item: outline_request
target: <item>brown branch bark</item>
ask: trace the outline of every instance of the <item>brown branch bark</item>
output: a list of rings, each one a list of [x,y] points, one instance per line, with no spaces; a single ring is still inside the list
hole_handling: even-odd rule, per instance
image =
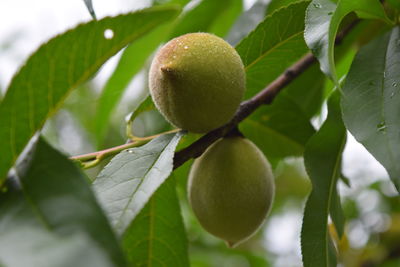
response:
[[[187,147],[175,153],[174,160],[174,170],[190,159],[199,157],[210,145],[220,138],[225,136],[241,122],[259,107],[262,105],[272,103],[277,94],[313,64],[316,62],[316,58],[310,53],[309,53],[295,63],[279,76],[264,89],[250,99],[242,103],[234,117],[229,123],[206,134]],[[356,20],[343,29],[337,36],[335,42],[336,45],[340,44],[353,27],[360,21]]]

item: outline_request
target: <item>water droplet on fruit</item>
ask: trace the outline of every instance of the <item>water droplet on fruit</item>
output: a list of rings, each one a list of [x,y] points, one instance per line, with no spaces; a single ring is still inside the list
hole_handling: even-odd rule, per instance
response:
[[[318,3],[315,3],[312,5],[316,8],[322,8],[322,5]]]

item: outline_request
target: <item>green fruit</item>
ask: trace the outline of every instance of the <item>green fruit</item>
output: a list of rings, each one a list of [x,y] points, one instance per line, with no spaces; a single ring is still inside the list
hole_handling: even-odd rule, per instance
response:
[[[150,93],[157,107],[167,120],[179,128],[193,132],[204,133],[223,125],[231,120],[239,106],[245,90],[245,73],[243,64],[235,49],[222,39],[214,35],[206,33],[190,33],[176,38],[170,41],[161,48],[156,55],[150,68],[149,81]]]
[[[270,165],[261,151],[250,141],[241,137],[229,137],[218,141],[207,149],[201,157],[195,160],[190,172],[188,188],[190,204],[201,225],[210,233],[226,241],[228,245],[232,247],[250,237],[261,225],[268,213],[272,204],[274,193],[274,180]]]

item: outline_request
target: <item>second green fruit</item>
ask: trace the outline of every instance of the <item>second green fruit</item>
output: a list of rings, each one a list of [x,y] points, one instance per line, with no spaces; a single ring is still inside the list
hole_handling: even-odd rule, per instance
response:
[[[196,159],[190,171],[188,188],[190,204],[201,225],[210,233],[226,241],[228,245],[232,247],[250,237],[260,226],[264,220],[272,204],[274,193],[274,180],[270,165],[261,151],[250,141],[241,137],[228,137],[220,140],[208,148],[200,158]]]

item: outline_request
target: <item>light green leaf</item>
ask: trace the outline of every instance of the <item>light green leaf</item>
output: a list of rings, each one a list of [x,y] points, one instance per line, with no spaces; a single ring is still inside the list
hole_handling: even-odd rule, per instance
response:
[[[122,266],[114,264],[99,246],[84,233],[78,232],[61,235],[50,229],[42,219],[39,213],[35,211],[24,197],[21,192],[9,192],[0,194],[0,244],[1,248],[0,253],[0,266],[9,267],[24,267],[29,266],[52,267],[88,266],[105,267],[109,267]]]
[[[288,67],[307,52],[307,48],[304,42],[303,36],[304,24],[304,15],[309,1],[296,3],[281,9],[266,17],[264,21],[258,25],[256,29],[252,32],[237,45],[236,48],[244,63],[247,77],[247,90],[245,96],[246,99],[254,95],[272,81]]]
[[[93,7],[92,0],[84,0],[84,2],[90,14],[95,21],[96,19],[96,15]]]
[[[151,196],[170,174],[173,168],[173,158],[176,147],[182,135],[180,132],[176,134],[168,134],[160,136],[143,146],[123,151],[113,158],[109,164],[103,169],[93,184],[99,200],[110,219],[112,225],[118,234],[122,235],[133,220],[145,205]]]
[[[357,141],[364,145],[369,152],[385,167],[390,177],[399,191],[400,189],[400,136],[399,132],[400,126],[400,112],[399,108],[400,102],[400,45],[399,41],[400,37],[400,27],[394,27],[392,31],[374,40],[360,49],[354,60],[346,79],[343,90],[344,96],[342,100],[343,117],[346,127],[350,131]]]
[[[150,55],[157,47],[168,35],[171,28],[171,24],[168,24],[157,27],[157,28],[136,41],[127,47],[123,53],[116,68],[106,84],[98,101],[97,112],[95,120],[96,123],[95,130],[99,143],[101,143],[106,131],[112,112],[120,100],[125,90],[134,76],[136,74],[142,69],[146,61]]]
[[[343,149],[346,141],[346,131],[341,118],[341,114],[339,102],[340,96],[337,90],[330,98],[328,104],[328,118],[316,134],[308,141],[304,154],[304,161],[306,169],[312,183],[312,191],[308,199],[305,207],[301,237],[301,243],[304,267],[320,267],[335,266],[330,264],[331,260],[329,249],[329,245],[330,239],[328,229],[328,217],[336,191],[337,181],[340,174],[341,161]]]
[[[237,16],[241,13],[242,7],[242,0],[226,0],[222,1],[208,0],[202,0],[200,3],[181,17],[172,34],[171,39],[184,34],[194,32],[208,32],[213,33],[219,36],[224,36],[228,31],[234,22]]]
[[[14,77],[0,106],[0,139],[2,143],[0,150],[1,157],[0,164],[0,182],[4,180],[6,174],[11,167],[22,150],[36,131],[42,127],[47,118],[55,112],[72,90],[95,74],[104,62],[132,41],[136,40],[161,23],[177,15],[179,11],[173,7],[158,7],[143,10],[125,15],[105,18],[99,21],[94,21],[81,25],[54,38],[42,46],[29,58],[25,64]],[[104,33],[108,34],[106,39]]]
[[[180,267],[189,266],[186,235],[175,187],[175,182],[174,177],[169,177],[157,190],[122,236],[122,245],[129,263],[135,266],[159,266],[157,265]]]
[[[362,12],[369,15],[369,17],[383,20],[389,23],[391,23],[389,19],[386,16],[382,6],[378,0],[359,0],[355,1],[351,0],[339,0],[337,4],[336,4],[330,0],[313,0],[307,8],[304,37],[308,46],[319,61],[322,72],[332,79],[336,86],[339,86],[335,68],[334,51],[334,47],[335,39],[340,23],[347,14],[356,11]]]

